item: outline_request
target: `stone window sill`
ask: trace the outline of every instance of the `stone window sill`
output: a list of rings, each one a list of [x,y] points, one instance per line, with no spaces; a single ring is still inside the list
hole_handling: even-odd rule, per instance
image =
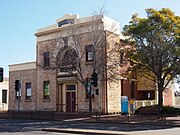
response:
[[[93,61],[87,61],[86,60],[85,65],[92,65],[93,63]]]
[[[30,99],[25,99],[25,102],[32,102],[32,100]]]
[[[43,102],[50,102],[50,99],[43,99]]]

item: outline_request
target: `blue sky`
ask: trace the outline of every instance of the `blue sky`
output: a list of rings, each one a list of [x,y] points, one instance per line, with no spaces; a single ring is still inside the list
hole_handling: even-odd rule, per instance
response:
[[[145,9],[148,8],[153,8],[157,9],[166,8],[170,8],[176,15],[180,15],[180,0],[0,0],[0,67],[3,67],[5,71],[5,76],[9,77],[8,76],[9,69],[8,65],[27,62],[31,61],[35,61],[36,57],[36,39],[34,35],[37,29],[50,25],[55,23],[57,19],[68,13],[74,14],[78,14],[82,17],[88,16],[92,15],[93,11],[97,11],[102,7],[104,7],[106,15],[120,22],[121,28],[128,23],[133,13],[138,13],[142,17],[146,16]]]

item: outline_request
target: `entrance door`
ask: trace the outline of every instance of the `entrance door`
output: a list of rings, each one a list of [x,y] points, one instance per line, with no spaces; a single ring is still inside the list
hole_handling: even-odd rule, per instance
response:
[[[67,85],[67,87],[66,91],[67,89],[66,94],[66,112],[75,112],[76,108],[76,90],[75,92],[76,88],[76,85],[72,84],[74,85]]]

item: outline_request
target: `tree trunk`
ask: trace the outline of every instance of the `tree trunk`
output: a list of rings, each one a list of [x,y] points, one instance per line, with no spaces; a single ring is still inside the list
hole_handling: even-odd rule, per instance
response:
[[[158,85],[158,118],[160,118],[162,114],[163,100],[163,84],[161,83],[159,84]]]
[[[158,118],[162,117],[161,116],[163,103],[163,96],[162,91],[159,91],[158,94]]]

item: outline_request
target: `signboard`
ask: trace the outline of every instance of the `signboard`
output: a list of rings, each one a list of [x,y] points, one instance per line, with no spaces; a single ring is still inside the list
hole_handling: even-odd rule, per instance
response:
[[[31,88],[28,88],[27,91],[27,96],[31,96]]]

